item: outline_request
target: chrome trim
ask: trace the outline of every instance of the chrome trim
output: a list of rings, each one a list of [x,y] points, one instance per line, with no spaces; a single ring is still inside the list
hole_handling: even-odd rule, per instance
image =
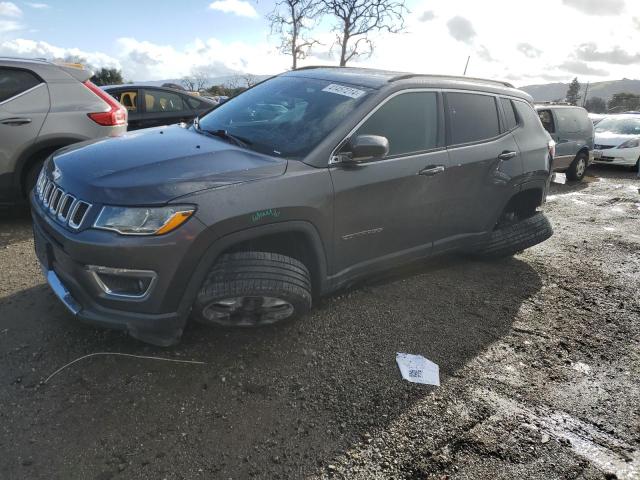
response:
[[[58,210],[62,196],[64,196],[64,192],[60,187],[56,187],[53,192],[50,199],[49,204],[49,212],[55,216]]]
[[[140,270],[121,268],[115,268],[92,265],[87,265],[86,267],[96,283],[106,296],[120,299],[137,300],[146,299],[157,283],[157,272],[150,270]],[[108,286],[103,282],[99,275],[101,273],[117,276],[140,278],[150,278],[151,280],[146,290],[141,294],[135,295],[116,293],[110,290]]]
[[[72,209],[76,201],[76,199],[74,196],[67,193],[63,197],[60,201],[60,205],[58,211],[57,217],[60,221],[65,222],[68,220]],[[68,200],[72,201],[71,202],[67,211],[66,217],[63,213],[64,208]]]
[[[80,305],[73,297],[64,285],[56,273],[52,270],[47,270],[45,273],[46,280],[52,289],[54,293],[62,302],[72,314],[76,315],[83,309]]]
[[[37,182],[36,196],[40,201],[45,210],[50,216],[74,230],[78,230],[82,225],[90,211],[93,205],[91,203],[78,199],[58,186],[52,181],[47,178],[45,174],[41,172],[43,178]],[[83,204],[87,207],[81,219],[77,222],[73,220],[76,215],[78,210]],[[64,207],[71,201],[66,215],[63,214]]]
[[[75,204],[70,212],[67,223],[71,228],[76,230],[79,229],[87,215],[91,209],[92,205],[90,203],[80,200],[76,200]],[[81,204],[87,205],[87,208],[79,222],[74,222],[73,220]]]
[[[15,95],[1,102],[0,101],[0,106],[11,101],[29,93],[42,86],[45,85],[45,82],[42,82],[37,85]]]

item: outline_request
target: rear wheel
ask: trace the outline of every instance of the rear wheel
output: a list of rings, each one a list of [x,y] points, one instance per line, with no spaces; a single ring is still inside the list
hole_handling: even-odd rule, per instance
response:
[[[553,232],[551,225],[545,215],[541,212],[536,212],[535,214],[527,218],[520,220],[513,216],[503,219],[491,233],[489,239],[474,253],[483,257],[496,258],[510,256],[525,249],[541,243],[552,236]]]
[[[576,156],[574,160],[566,171],[566,175],[569,180],[578,181],[582,180],[586,171],[588,160],[588,154],[584,152],[579,152]]]
[[[216,263],[207,277],[197,297],[194,307],[195,319],[204,323],[236,327],[253,327],[273,324],[307,312],[311,307],[312,300],[310,275],[306,266],[301,262],[288,256],[267,252],[247,252],[224,254]]]

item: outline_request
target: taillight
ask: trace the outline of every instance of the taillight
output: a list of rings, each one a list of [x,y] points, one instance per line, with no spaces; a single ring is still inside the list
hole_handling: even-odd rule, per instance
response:
[[[127,110],[112,97],[90,81],[85,81],[84,85],[109,106],[109,110],[105,112],[88,113],[89,118],[100,125],[105,126],[114,126],[125,125],[127,122]]]
[[[554,158],[555,156],[555,150],[556,142],[552,139],[548,141],[548,148],[551,158]]]

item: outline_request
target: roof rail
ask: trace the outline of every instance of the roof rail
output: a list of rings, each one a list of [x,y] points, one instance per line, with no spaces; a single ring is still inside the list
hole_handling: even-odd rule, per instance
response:
[[[31,58],[22,57],[10,56],[6,56],[0,55],[0,59],[5,60],[10,60],[29,61],[33,61],[47,63],[51,63],[46,59],[41,57]]]
[[[515,88],[513,84],[505,81],[495,80],[482,78],[463,76],[448,75],[426,74],[404,74],[396,76],[388,80],[389,83],[397,81],[402,80],[418,77],[431,78],[442,78],[462,80],[467,80],[486,83],[495,84],[511,88]]]
[[[538,101],[540,102],[535,102],[536,105],[548,105],[567,106],[576,106],[566,101]]]

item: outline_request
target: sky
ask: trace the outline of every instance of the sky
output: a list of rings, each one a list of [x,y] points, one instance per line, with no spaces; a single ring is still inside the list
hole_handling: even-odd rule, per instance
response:
[[[371,36],[375,47],[373,55],[352,61],[349,65],[422,73],[462,75],[468,56],[471,56],[467,75],[506,80],[518,86],[554,82],[566,82],[577,76],[582,83],[627,78],[640,79],[640,0],[407,0],[406,30],[398,34],[378,33]],[[274,8],[275,0],[184,0],[177,2],[154,0],[104,0],[100,2],[83,0],[0,1],[0,56],[59,58],[74,54],[84,58],[95,68],[112,67],[122,69],[125,79],[133,81],[178,79],[199,69],[212,77],[244,72],[258,75],[275,74],[290,69],[291,59],[278,51],[279,38],[271,33],[266,17]],[[317,27],[314,38],[321,42],[300,65],[337,65],[338,57],[331,21],[326,17]]]

